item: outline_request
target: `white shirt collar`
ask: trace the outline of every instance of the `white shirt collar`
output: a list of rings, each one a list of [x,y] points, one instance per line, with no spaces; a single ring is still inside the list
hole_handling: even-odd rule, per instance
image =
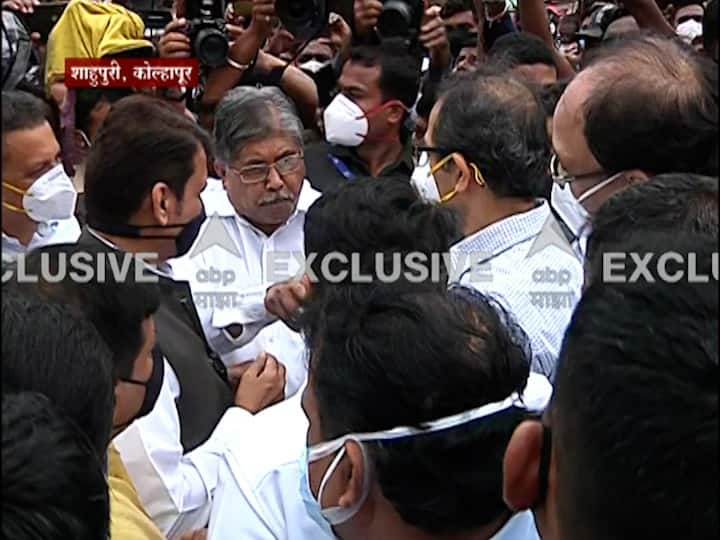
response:
[[[547,201],[543,200],[538,206],[526,212],[515,214],[492,224],[468,236],[453,246],[452,250],[460,252],[493,254],[513,244],[528,240],[538,235],[548,218],[550,211]]]

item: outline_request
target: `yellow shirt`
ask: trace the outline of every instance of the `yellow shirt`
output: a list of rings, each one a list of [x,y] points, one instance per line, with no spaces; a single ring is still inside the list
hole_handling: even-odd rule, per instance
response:
[[[129,476],[118,451],[111,445],[108,450],[108,479],[110,502],[111,540],[165,540],[164,536],[146,513],[143,507],[136,490]]]
[[[140,16],[117,4],[101,3],[90,0],[71,0],[56,23],[49,35],[46,53],[46,83],[49,89],[51,84],[64,78],[66,58],[100,58],[110,54],[115,54],[147,47],[153,48],[152,43],[144,39],[144,24]]]

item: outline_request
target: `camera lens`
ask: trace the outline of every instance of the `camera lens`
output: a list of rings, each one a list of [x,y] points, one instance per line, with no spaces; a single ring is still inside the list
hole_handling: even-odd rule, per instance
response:
[[[317,33],[327,24],[327,17],[328,17],[326,0],[276,0],[276,7],[277,13],[284,27],[299,40],[307,40],[316,37]]]
[[[409,35],[414,14],[411,6],[401,0],[390,0],[384,4],[382,13],[378,21],[377,29],[381,36],[386,37],[403,37]]]
[[[215,28],[203,28],[198,33],[195,39],[195,52],[200,63],[210,67],[218,67],[225,64],[229,47],[227,38],[224,33]]]

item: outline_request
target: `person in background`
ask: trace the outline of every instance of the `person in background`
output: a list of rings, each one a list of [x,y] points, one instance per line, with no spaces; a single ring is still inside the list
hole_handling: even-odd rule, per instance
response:
[[[718,0],[712,0],[706,5],[703,21],[703,48],[704,54],[711,58],[717,63],[719,54],[718,37],[718,28],[720,15],[718,12]]]
[[[73,244],[40,247],[25,258],[24,272],[37,278],[30,284],[21,279],[4,285],[4,291],[13,288],[42,302],[63,304],[78,308],[94,326],[110,349],[113,357],[114,410],[111,436],[116,437],[134,421],[150,413],[154,407],[163,383],[164,368],[162,356],[155,349],[155,329],[153,317],[159,306],[159,292],[155,283],[144,283],[136,278],[138,261],[131,261],[124,276],[118,277],[113,274],[97,273],[88,280],[74,280],[68,271],[68,261],[73,261],[75,257],[90,257],[97,269],[105,253],[103,249]],[[116,448],[108,440],[108,480],[111,504],[111,538],[116,539],[141,540],[160,540],[164,538],[146,512]],[[48,275],[62,278],[48,280]]]
[[[94,450],[95,458],[106,467],[107,446],[111,435],[113,408],[112,353],[94,326],[73,307],[46,302],[3,286],[1,322],[3,334],[2,353],[2,392],[38,392],[47,396],[62,413],[66,414],[87,437]]]
[[[482,5],[483,35],[483,39],[486,50],[490,50],[499,38],[509,33],[515,33],[518,31],[510,12],[510,4],[509,0],[475,0],[476,7]]]
[[[717,96],[718,74],[715,65],[678,40],[670,40],[654,35],[607,42],[593,60],[568,86],[557,105],[553,120],[552,141],[555,154],[552,164],[554,180],[551,202],[559,218],[571,233],[580,257],[584,257],[590,218],[611,195],[631,185],[646,181],[649,176],[671,172],[684,172],[718,176],[718,109]]]
[[[688,173],[673,173],[655,176],[645,183],[630,187],[610,198],[593,217],[591,233],[588,240],[585,287],[600,278],[604,269],[604,253],[621,252],[618,246],[631,240],[639,230],[668,235],[678,234],[707,239],[709,244],[717,245],[719,220],[718,213],[718,179]]]
[[[382,182],[366,179],[338,186],[325,193],[308,210],[305,221],[305,252],[318,254],[309,270],[319,278],[306,289],[298,282],[273,286],[268,294],[267,309],[300,327],[298,309],[307,307],[309,301],[318,302],[339,284],[322,269],[322,259],[330,253],[341,254],[349,259],[356,253],[359,274],[375,276],[377,255],[417,253],[425,256],[446,253],[458,232],[457,218],[452,210],[425,203],[405,178],[389,178]],[[284,536],[290,540],[320,539],[324,536],[322,524],[308,514],[298,489],[305,468],[304,455],[308,425],[301,403],[302,391],[294,396],[261,412],[245,429],[246,440],[226,453],[215,497],[210,527],[211,538],[248,537],[268,540]],[[448,281],[447,273],[414,285],[419,289],[446,290]],[[371,290],[379,284],[377,279],[365,284],[349,285]],[[295,296],[296,287],[300,287],[301,296]]]
[[[419,88],[420,64],[415,57],[397,43],[380,46],[364,46],[354,48],[344,65],[338,83],[339,93],[325,110],[323,121],[326,143],[309,144],[305,152],[307,177],[315,189],[323,191],[335,184],[350,181],[361,176],[383,177],[400,174],[411,175],[413,168],[411,137],[403,125],[410,111],[415,104]]]
[[[548,168],[550,153],[546,129],[546,114],[539,97],[521,80],[505,74],[500,75],[478,72],[470,79],[458,82],[440,96],[432,111],[425,139],[426,146],[418,149],[427,153],[426,181],[434,199],[458,211],[463,218],[464,238],[452,247],[452,251],[462,271],[457,280],[497,297],[518,321],[532,343],[533,371],[552,379],[561,341],[582,287],[582,268],[564,237],[553,235],[555,221],[546,198],[549,191]],[[551,278],[563,274],[563,279]]]
[[[76,241],[80,235],[80,227],[74,215],[77,194],[60,161],[60,146],[48,120],[49,109],[43,101],[30,94],[20,91],[3,91],[2,96],[2,259],[4,264],[14,261],[17,257],[38,246],[50,244]]]
[[[557,82],[558,74],[552,50],[539,37],[525,33],[509,33],[497,39],[492,47],[488,52],[488,62],[492,65],[499,67],[527,80],[542,86],[552,85]]]
[[[677,34],[697,50],[702,50],[703,46],[703,32],[704,10],[703,3],[698,0],[683,0],[677,5],[673,15],[673,26]]]
[[[98,540],[109,536],[109,498],[103,467],[87,437],[69,417],[61,413],[47,396],[33,392],[2,392],[2,451],[0,465],[3,477],[2,537],[20,540],[41,538],[45,540]]]
[[[210,139],[203,129],[165,102],[137,94],[116,102],[96,136],[87,161],[85,176],[87,225],[80,240],[81,245],[103,246],[108,253],[143,253],[160,286],[160,307],[155,318],[157,347],[165,359],[162,389],[156,406],[151,413],[129,426],[114,442],[150,516],[163,533],[169,536],[205,526],[217,475],[217,463],[227,439],[240,434],[242,421],[283,395],[284,372],[275,360],[266,356],[256,359],[247,380],[256,379],[248,391],[245,384],[235,389],[221,360],[207,342],[195,308],[189,284],[173,276],[167,261],[189,252],[206,217],[200,195],[207,183],[208,155],[213,155]]]
[[[504,456],[504,499],[515,510],[532,509],[543,540],[665,538],[700,540],[715,537],[720,531],[718,523],[718,485],[706,479],[717,477],[718,425],[717,375],[718,371],[718,281],[692,282],[687,272],[673,283],[638,279],[619,283],[593,282],[583,294],[565,338],[552,400],[541,420],[523,422],[514,433]],[[717,251],[716,240],[665,232],[658,240],[647,242],[658,233],[640,230],[631,249],[673,251],[681,254]]]
[[[218,105],[214,133],[217,152],[215,168],[222,177],[222,182],[214,181],[202,194],[205,211],[210,216],[198,235],[199,240],[187,256],[171,261],[174,273],[188,280],[194,295],[196,308],[209,343],[228,367],[251,362],[261,353],[266,352],[281,360],[286,370],[285,396],[292,396],[304,382],[306,375],[303,341],[300,336],[263,309],[266,291],[274,282],[287,280],[301,269],[293,255],[303,256],[303,226],[307,210],[320,195],[304,177],[302,124],[292,103],[277,87],[239,87],[230,91]],[[231,277],[222,282],[206,279],[209,268]],[[224,293],[239,301],[227,304],[217,299]],[[288,269],[282,270],[273,262],[281,259]]]
[[[301,402],[310,424],[300,490],[307,513],[325,533],[312,538],[339,538],[345,540],[458,538],[531,540],[538,538],[530,513],[513,514],[501,498],[502,456],[513,430],[525,417],[543,410],[552,390],[546,378],[530,373],[529,346],[523,333],[499,306],[473,290],[455,286],[448,291],[381,284],[370,292],[352,286],[337,288],[318,305],[308,307],[308,322],[305,328],[309,349],[309,380]]]
[[[82,88],[76,90],[76,96],[74,124],[75,136],[74,144],[77,151],[75,157],[73,183],[78,195],[75,214],[80,224],[84,226],[86,219],[86,214],[84,196],[84,181],[85,161],[92,146],[92,142],[105,119],[109,113],[112,104],[121,99],[134,93],[130,88]]]

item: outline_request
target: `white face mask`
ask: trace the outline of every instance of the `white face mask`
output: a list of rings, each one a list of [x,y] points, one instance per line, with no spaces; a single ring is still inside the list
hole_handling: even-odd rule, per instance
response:
[[[34,221],[40,223],[71,218],[74,214],[77,196],[72,182],[65,172],[62,164],[59,164],[33,182],[31,186],[25,191],[4,182],[3,187],[22,195],[22,208],[18,208],[3,201],[3,206],[13,211],[25,213]]]
[[[434,177],[430,174],[430,165],[428,155],[424,151],[421,155],[417,165],[414,170],[411,177],[411,182],[420,194],[423,199],[429,202],[439,203],[441,199]]]
[[[695,39],[702,36],[703,32],[702,24],[692,18],[676,26],[676,33],[681,37],[688,43],[692,44]]]
[[[514,393],[504,400],[484,405],[471,410],[423,424],[421,428],[403,426],[371,433],[349,434],[330,441],[314,445],[307,453],[307,462],[300,465],[303,471],[301,491],[308,512],[319,525],[318,513],[331,525],[338,525],[346,522],[355,516],[365,502],[370,492],[370,465],[362,441],[378,441],[412,437],[454,428],[501,412],[514,407],[537,412],[544,410],[550,399],[553,389],[546,377],[531,372],[522,396]],[[361,449],[363,461],[363,477],[362,494],[352,506],[346,508],[338,506],[323,508],[321,504],[324,489],[345,454],[345,446],[348,441],[354,441]],[[331,455],[338,452],[322,478],[317,499],[311,494],[307,472],[307,464]]]
[[[349,147],[357,147],[363,142],[368,133],[369,127],[369,123],[364,111],[355,103],[343,94],[338,94],[324,111],[323,118],[326,141],[331,144]]]
[[[327,62],[321,62],[315,59],[312,59],[299,65],[298,64],[299,69],[313,74],[317,73],[329,63]]]

